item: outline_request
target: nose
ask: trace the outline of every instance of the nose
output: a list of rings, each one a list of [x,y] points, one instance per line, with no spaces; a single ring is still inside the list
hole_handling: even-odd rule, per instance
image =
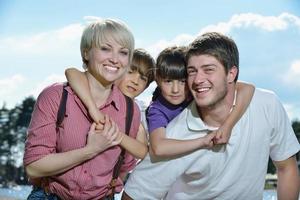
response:
[[[172,91],[173,93],[177,93],[179,90],[179,84],[178,80],[173,80],[172,83]]]
[[[117,63],[119,58],[117,57],[119,56],[118,52],[112,51],[111,54],[110,61],[115,64]]]
[[[138,85],[140,76],[138,73],[133,73],[132,76],[132,80],[131,78],[132,83],[135,83],[133,84]]]
[[[194,78],[193,82],[197,84],[199,84],[205,82],[205,77],[204,73],[201,72],[201,70],[198,70],[196,76]]]

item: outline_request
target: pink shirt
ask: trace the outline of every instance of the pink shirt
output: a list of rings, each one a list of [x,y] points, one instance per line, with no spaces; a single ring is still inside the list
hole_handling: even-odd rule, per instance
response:
[[[62,93],[62,84],[55,84],[45,89],[39,96],[36,103],[28,130],[27,140],[25,145],[24,164],[25,166],[44,157],[49,154],[54,153],[65,152],[84,147],[86,143],[87,134],[92,122],[91,118],[88,116],[87,111],[80,100],[69,87],[67,87],[68,97],[65,117],[58,132],[56,132],[56,124],[58,108]],[[98,199],[104,196],[108,189],[107,187],[112,178],[112,172],[121,150],[119,146],[115,146],[103,152],[97,156],[59,175],[43,178],[42,183],[48,186],[49,190],[64,199]],[[117,87],[113,87],[112,91],[106,103],[100,107],[101,112],[107,114],[117,123],[120,130],[125,133],[126,102],[124,96]],[[140,124],[140,113],[137,105],[134,103],[134,110],[130,133],[131,137],[135,138]],[[134,157],[126,153],[125,158],[125,162],[121,169],[122,173],[133,169],[136,163]],[[116,191],[121,191],[123,182],[119,179]]]

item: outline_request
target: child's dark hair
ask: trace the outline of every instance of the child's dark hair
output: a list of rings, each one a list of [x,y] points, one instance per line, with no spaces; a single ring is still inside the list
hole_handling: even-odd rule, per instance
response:
[[[154,76],[155,62],[151,55],[143,49],[139,48],[134,50],[133,55],[132,64],[131,62],[130,68],[131,70],[136,71],[143,76],[147,77],[147,86],[154,80]]]
[[[176,80],[188,78],[187,77],[186,63],[185,56],[186,47],[181,47],[173,46],[175,47],[170,47],[165,49],[158,55],[156,63],[155,78],[156,80],[163,79],[169,79],[173,80],[176,79]],[[159,96],[161,92],[159,87],[157,87],[154,92],[153,95],[152,100],[154,100]]]

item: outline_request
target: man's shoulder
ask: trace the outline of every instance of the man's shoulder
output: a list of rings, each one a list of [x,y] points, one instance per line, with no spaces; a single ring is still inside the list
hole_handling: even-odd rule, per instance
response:
[[[278,100],[278,98],[275,92],[267,89],[257,88],[256,87],[251,103],[254,104],[268,104],[273,103]]]

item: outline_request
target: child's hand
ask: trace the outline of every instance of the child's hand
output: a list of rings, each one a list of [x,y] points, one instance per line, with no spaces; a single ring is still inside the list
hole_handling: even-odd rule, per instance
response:
[[[231,133],[231,129],[225,126],[221,126],[218,130],[214,131],[216,133],[216,137],[214,139],[214,144],[227,144],[229,140]]]
[[[108,117],[105,117],[105,121],[103,130],[97,130],[95,129],[96,125],[95,123],[92,124],[88,134],[87,143],[86,147],[90,149],[94,154],[94,156],[103,151],[113,146],[118,145],[121,141],[119,136],[119,132],[120,132],[116,124],[108,119]]]
[[[120,132],[118,127],[116,123],[109,117],[106,115],[104,115],[106,116],[104,117],[109,119],[109,124],[110,122],[111,127],[115,127],[113,135],[114,141],[113,139],[113,144],[115,145],[119,145],[121,142],[124,136],[122,132]]]
[[[97,108],[96,105],[94,108],[90,109],[88,109],[89,114],[96,124],[96,130],[103,130],[105,121],[104,116]]]
[[[216,137],[216,133],[214,132],[210,132],[212,133],[208,133],[206,136],[199,138],[201,141],[202,139],[200,148],[205,148],[209,149],[213,147],[214,145],[214,138]]]

